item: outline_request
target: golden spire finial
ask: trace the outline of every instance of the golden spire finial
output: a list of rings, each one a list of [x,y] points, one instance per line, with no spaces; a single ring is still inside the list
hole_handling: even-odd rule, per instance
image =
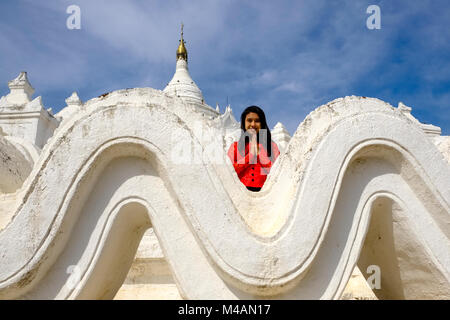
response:
[[[185,24],[181,23],[181,37],[179,47],[178,46],[176,57],[177,55],[177,60],[182,59],[186,61],[187,61],[188,55],[187,57],[187,52],[186,48],[184,44],[185,44],[183,37],[183,31],[184,25]]]
[[[183,41],[183,31],[184,25],[185,24],[181,23],[181,41]]]

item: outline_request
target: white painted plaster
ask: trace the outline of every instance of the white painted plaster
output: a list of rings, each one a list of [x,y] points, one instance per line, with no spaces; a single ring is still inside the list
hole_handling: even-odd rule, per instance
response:
[[[226,137],[215,121],[182,99],[149,88],[116,91],[102,97],[90,100],[64,120],[44,147],[30,174],[17,193],[11,221],[0,233],[0,298],[49,298],[64,299],[87,298],[113,298],[126,279],[145,229],[153,228],[181,298],[196,299],[280,298],[287,299],[339,299],[357,263],[363,264],[371,249],[390,254],[376,256],[377,262],[389,269],[394,261],[399,261],[400,274],[386,275],[386,281],[396,281],[397,287],[384,287],[381,297],[402,298],[450,298],[450,169],[445,157],[435,145],[436,138],[425,133],[423,127],[403,112],[378,99],[355,97],[340,98],[316,109],[303,121],[276,162],[261,192],[252,194],[240,183],[226,154]],[[190,163],[174,157],[174,149],[189,146]],[[370,240],[373,230],[391,234],[381,245]],[[74,265],[79,268],[80,277],[75,288],[67,268]],[[426,280],[417,273],[426,267],[428,271]]]

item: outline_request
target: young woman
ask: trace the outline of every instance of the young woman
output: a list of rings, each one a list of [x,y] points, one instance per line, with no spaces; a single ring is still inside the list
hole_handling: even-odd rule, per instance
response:
[[[267,124],[265,115],[262,109],[257,106],[250,106],[245,109],[241,116],[241,127],[242,131],[240,139],[232,144],[228,151],[228,155],[232,162],[236,172],[242,183],[251,191],[260,191],[266,179],[272,165],[280,153],[276,143],[271,140],[271,134]]]

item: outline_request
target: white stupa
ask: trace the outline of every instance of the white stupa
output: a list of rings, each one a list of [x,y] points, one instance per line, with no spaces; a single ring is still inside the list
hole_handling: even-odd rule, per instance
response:
[[[188,56],[183,37],[183,23],[181,29],[181,37],[179,46],[176,53],[176,70],[172,79],[168,84],[163,91],[168,95],[180,97],[185,103],[192,105],[196,111],[202,112],[206,116],[211,116],[216,117],[219,113],[211,107],[205,104],[203,96],[201,91],[191,77],[188,70]]]
[[[278,122],[272,130],[271,132],[272,134],[272,138],[277,144],[280,150],[280,151],[284,151],[286,148],[291,138],[291,137],[285,127],[281,122]]]

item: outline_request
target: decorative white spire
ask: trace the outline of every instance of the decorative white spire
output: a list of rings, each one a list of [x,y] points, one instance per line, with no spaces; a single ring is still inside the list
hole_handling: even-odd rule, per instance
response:
[[[181,98],[185,101],[189,103],[198,104],[204,104],[204,99],[201,91],[192,79],[189,73],[188,68],[187,55],[187,51],[184,44],[185,44],[183,37],[183,24],[182,29],[180,44],[177,50],[177,54],[176,71],[172,79],[163,91],[167,94],[173,96],[177,96]]]
[[[83,103],[76,92],[73,92],[72,95],[65,100],[67,106],[64,108],[58,113],[54,116],[62,120],[66,120],[78,112],[79,112],[83,105]]]
[[[289,134],[284,125],[280,122],[279,121],[271,131],[272,138],[277,144],[280,150],[280,151],[284,151],[289,142],[291,138]]]
[[[224,113],[218,117],[218,119],[223,127],[223,128],[228,129],[233,129],[240,128],[240,126],[238,122],[236,120],[232,112],[230,105],[228,105],[225,109]]]
[[[73,92],[71,96],[64,101],[67,103],[67,106],[81,106],[82,104],[82,102],[79,97],[77,93],[78,92]]]
[[[10,89],[10,93],[6,97],[8,103],[15,105],[21,105],[26,104],[31,101],[32,96],[35,91],[28,80],[26,72],[21,72],[18,77],[8,82],[8,85]]]
[[[432,125],[433,124],[426,124],[422,123],[411,114],[412,108],[408,106],[407,106],[401,102],[399,102],[398,106],[398,110],[408,118],[410,119],[421,127],[421,128],[425,133],[426,134],[433,137],[436,136],[440,136],[442,132],[440,127]]]

